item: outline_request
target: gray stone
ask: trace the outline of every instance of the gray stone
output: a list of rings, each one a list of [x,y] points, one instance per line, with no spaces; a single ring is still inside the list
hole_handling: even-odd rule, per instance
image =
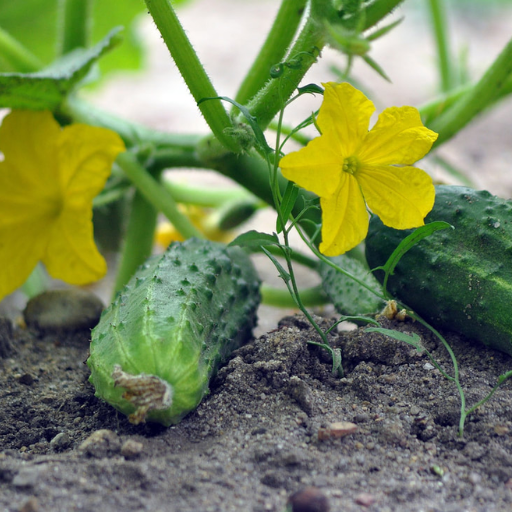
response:
[[[104,306],[100,299],[92,293],[78,288],[68,288],[64,289],[47,291],[31,299],[24,310],[24,317],[26,325],[42,332],[55,331],[79,331],[93,328],[98,322]]]

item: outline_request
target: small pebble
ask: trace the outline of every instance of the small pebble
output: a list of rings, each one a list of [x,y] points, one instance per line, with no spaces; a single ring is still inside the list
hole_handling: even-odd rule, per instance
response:
[[[68,289],[50,290],[30,299],[23,313],[25,322],[30,327],[42,332],[63,331],[79,331],[93,328],[98,322],[104,306],[100,299],[92,293],[78,288],[66,288]]]
[[[89,456],[99,458],[106,457],[120,452],[121,448],[121,441],[116,433],[107,429],[102,429],[92,433],[87,439],[83,441],[79,447],[79,451]]]
[[[134,459],[140,456],[143,450],[143,443],[130,439],[128,439],[122,444],[121,449],[121,455],[127,459]]]
[[[499,424],[494,426],[494,432],[499,436],[507,435],[509,433],[509,429],[508,426],[504,425],[499,425]]]
[[[329,512],[329,503],[327,497],[316,487],[308,486],[292,494],[288,500],[288,504],[291,508],[291,512]]]
[[[470,474],[468,476],[468,481],[474,485],[480,484],[482,480],[482,478],[480,474],[476,472],[470,472]]]
[[[370,507],[375,501],[375,497],[372,495],[368,493],[361,493],[355,497],[355,503],[364,507]]]
[[[68,434],[64,432],[62,432],[58,434],[50,441],[50,446],[54,447],[53,448],[58,450],[67,448],[70,445],[71,441]]]
[[[23,374],[18,377],[18,382],[20,382],[22,384],[29,386],[33,384],[35,380],[33,376],[31,374],[27,373]]]
[[[338,438],[346,436],[357,432],[357,425],[353,423],[349,422],[342,421],[329,424],[328,428],[319,428],[318,433],[318,440],[325,440],[333,438]]]
[[[21,512],[37,512],[40,510],[39,503],[36,497],[33,496],[28,499],[19,507],[18,511]]]

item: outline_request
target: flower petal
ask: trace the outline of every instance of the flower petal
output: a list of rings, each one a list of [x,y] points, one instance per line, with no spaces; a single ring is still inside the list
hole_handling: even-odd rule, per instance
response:
[[[25,282],[45,251],[45,248],[48,241],[48,233],[46,229],[46,220],[34,219],[28,222],[13,224],[6,226],[0,224],[0,267],[1,271],[0,288],[0,300],[17,289]]]
[[[413,107],[393,107],[385,109],[379,116],[378,121],[366,136],[358,156],[363,164],[370,165],[410,165],[422,158],[428,153],[438,136],[436,133],[423,126],[418,110]]]
[[[2,190],[8,185],[15,194],[16,190],[22,191],[22,195],[27,196],[41,197],[41,189],[46,196],[58,193],[58,167],[56,163],[56,141],[60,134],[60,128],[50,111],[14,110],[4,118],[0,127],[0,149],[3,153],[5,162],[12,166],[9,172],[0,176],[0,186]]]
[[[58,214],[60,204],[57,192],[53,197],[48,197],[44,190],[36,188],[29,190],[24,189],[22,185],[26,182],[20,174],[17,167],[5,161],[0,163],[0,229],[15,226],[17,226],[19,237],[26,231],[26,226],[34,221],[47,222],[51,222]],[[19,182],[15,179],[19,177]]]
[[[338,187],[342,169],[343,157],[338,150],[338,146],[335,134],[331,132],[316,138],[309,142],[305,147],[298,151],[290,153],[282,158],[279,164],[284,177],[294,182],[301,187],[314,193],[321,197],[332,195]]]
[[[367,235],[369,221],[365,203],[358,184],[354,176],[343,172],[342,183],[338,193],[327,198],[321,198],[322,216],[322,242],[318,250],[327,256],[336,256],[342,254],[358,245]]]
[[[60,171],[60,177],[62,188],[66,196],[66,205],[73,203],[75,207],[85,207],[101,191],[111,171],[112,164],[119,153],[125,151],[125,145],[117,133],[107,129],[80,124],[74,124],[64,128],[61,135],[58,152]]]
[[[424,218],[433,207],[435,198],[435,190],[430,177],[427,173],[420,169],[413,167],[374,166],[361,168],[358,172],[357,178],[359,182],[365,199],[372,212],[379,216],[385,225],[397,229],[408,229],[424,225]]]
[[[323,135],[333,130],[336,133],[341,152],[347,157],[352,156],[361,144],[368,131],[370,119],[375,109],[374,105],[365,95],[348,83],[339,84],[331,82],[322,84],[325,88],[324,97],[317,119],[317,123]]]
[[[92,209],[74,209],[66,208],[51,229],[49,242],[46,251],[42,260],[51,276],[65,281],[70,284],[81,285],[95,281],[103,277],[107,270],[105,260],[98,251],[94,242],[93,236]]]

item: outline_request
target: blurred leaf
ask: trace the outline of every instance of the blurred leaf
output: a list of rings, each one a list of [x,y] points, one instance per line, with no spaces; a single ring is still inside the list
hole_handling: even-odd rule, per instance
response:
[[[58,0],[0,0],[0,26],[33,52],[39,59],[48,64],[55,59],[57,46]],[[136,18],[146,10],[143,0],[96,0],[93,7],[92,34],[91,39],[93,43],[98,41],[115,26],[122,25],[126,28],[124,44],[114,53],[101,61],[100,68],[103,73],[118,69],[138,69],[141,64],[141,46],[134,29]],[[15,71],[7,64],[0,56],[0,71]],[[173,0],[174,5],[184,4],[186,0]]]
[[[368,55],[365,55],[361,58],[373,69],[383,78],[389,82],[391,82],[390,78],[387,75],[384,71],[382,67]]]
[[[95,46],[86,50],[80,49],[73,51],[46,68],[36,73],[0,73],[0,108],[12,108],[43,109],[56,110],[64,98],[87,74],[92,66],[99,58],[121,42],[122,38],[120,34],[121,28],[117,27]]]
[[[409,344],[416,348],[417,352],[421,352],[424,350],[422,346],[420,337],[416,333],[408,334],[399,331],[382,328],[367,328],[364,332],[376,332],[388,336],[392,338]]]
[[[253,230],[252,230],[238,236],[238,237],[229,244],[229,246],[236,246],[252,248],[257,248],[268,245],[279,245],[279,240],[276,234],[271,234],[263,233]]]
[[[278,217],[276,223],[277,233],[281,233],[281,232],[285,227],[287,223],[298,196],[299,189],[294,183],[289,181],[286,188],[284,195],[282,199],[281,208],[281,217]]]

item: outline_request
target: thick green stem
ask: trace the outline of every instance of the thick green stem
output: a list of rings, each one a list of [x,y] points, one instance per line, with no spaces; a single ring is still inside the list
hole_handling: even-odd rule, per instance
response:
[[[273,207],[275,207],[271,188],[269,182],[269,173],[267,163],[259,155],[254,152],[238,155],[226,152],[212,139],[205,139],[199,150],[200,157],[206,166],[232,179]],[[301,189],[292,213],[297,216],[304,207],[304,201],[313,201],[317,196],[307,191]],[[301,220],[309,220],[315,223],[321,223],[321,215],[319,210],[309,209]],[[284,192],[288,181],[278,173],[277,178],[282,195]],[[311,233],[311,224],[303,224],[305,231]]]
[[[137,161],[134,155],[128,152],[124,152],[118,156],[116,162],[140,192],[153,206],[157,211],[161,211],[181,234],[185,238],[195,237],[204,238],[202,234],[192,223],[188,217],[180,212],[175,201],[170,193],[147,172]]]
[[[449,47],[449,34],[446,11],[445,7],[444,0],[428,0],[430,10],[431,20],[437,47],[438,57],[438,61],[441,86],[441,91],[446,92],[452,89],[454,85],[454,65]]]
[[[174,148],[192,153],[194,152],[197,145],[204,137],[203,135],[185,134],[173,134],[155,130],[136,123],[124,120],[72,95],[67,98],[65,102],[61,105],[61,113],[70,117],[75,121],[95,126],[105,127],[117,132],[123,139],[128,146],[152,145],[157,148],[161,146],[167,149]]]
[[[37,71],[43,67],[43,63],[14,37],[0,27],[0,55],[11,65],[15,72],[25,73],[29,73]]]
[[[287,101],[291,96],[308,70],[316,60],[325,44],[324,30],[324,20],[331,19],[337,15],[330,0],[310,0],[310,11],[302,29],[295,42],[288,52],[285,58],[291,66],[283,66],[284,74],[278,79],[270,80],[248,103],[249,112],[257,118],[259,126],[266,129],[282,107],[282,101]],[[366,15],[365,30],[371,27],[392,11],[397,6],[404,0],[377,0],[366,8]],[[239,120],[243,122],[243,116]]]
[[[84,48],[88,47],[92,12],[92,4],[91,0],[59,0],[59,53],[63,55],[77,48]]]
[[[150,202],[137,190],[134,195],[131,206],[130,215],[128,221],[126,234],[115,282],[113,294],[115,295],[119,290],[123,288],[135,272],[138,267],[151,255],[158,212]]]
[[[174,147],[170,147],[168,148],[160,148],[150,152],[146,168],[152,173],[166,169],[177,168],[204,168],[195,151],[190,151]]]
[[[271,67],[280,62],[283,58],[290,45],[302,18],[303,13],[307,0],[282,0],[281,5],[271,29],[262,48],[240,87],[235,99],[239,103],[244,104],[252,98],[265,84],[270,78],[270,71]]]
[[[323,20],[331,16],[333,8],[331,0],[312,0],[309,15],[297,39],[285,57],[290,65],[283,67],[283,75],[276,79],[270,80],[253,98],[247,105],[251,114],[256,118],[261,128],[265,129],[283,107],[283,103],[289,99],[312,64],[316,61],[325,43],[323,24]]]
[[[169,0],[145,0],[149,12],[162,36],[167,47],[190,91],[196,102],[208,98],[213,98],[219,96],[212,84],[204,68],[192,46]],[[220,100],[210,100],[199,103],[199,108],[214,135],[225,147],[234,152],[239,152],[240,148],[237,142],[229,135],[228,130],[233,127],[230,119]]]
[[[458,87],[418,107],[423,123],[428,126],[435,121],[434,120],[442,115],[465,95],[473,89],[474,85],[469,83]],[[512,75],[509,75],[505,82],[492,101],[487,106],[487,108],[512,93]]]
[[[288,289],[282,289],[263,284],[260,289],[262,296],[262,304],[283,308],[296,308],[296,303],[291,296]],[[302,303],[305,307],[314,307],[328,304],[330,301],[323,290],[321,285],[316,286],[299,290]]]
[[[163,177],[163,184],[171,193],[174,199],[180,203],[186,203],[204,207],[219,207],[229,202],[256,199],[251,193],[242,188],[223,188],[200,186],[175,181],[171,178]]]
[[[436,147],[450,139],[475,117],[485,109],[498,98],[502,96],[504,90],[508,85],[508,80],[512,72],[512,38],[504,49],[477,84],[466,94],[442,115],[435,119],[428,127],[440,135],[433,146]]]
[[[38,263],[29,276],[21,288],[26,297],[30,299],[49,289],[50,281],[46,272],[41,263]]]

